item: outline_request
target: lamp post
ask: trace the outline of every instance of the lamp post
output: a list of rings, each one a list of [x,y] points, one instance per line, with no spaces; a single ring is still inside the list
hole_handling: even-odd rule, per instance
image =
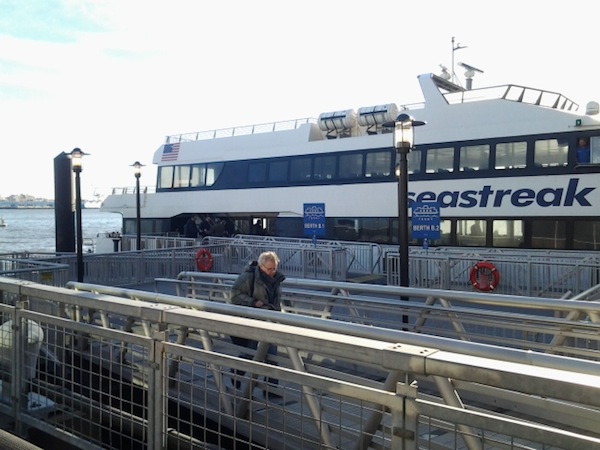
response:
[[[144,166],[138,161],[131,165],[134,169],[134,173],[136,180],[136,229],[137,235],[136,244],[136,248],[138,251],[141,250],[141,213],[140,190],[140,186],[141,168]]]
[[[83,282],[84,275],[83,254],[82,218],[81,197],[81,193],[80,174],[82,170],[82,157],[86,154],[78,148],[74,148],[71,153],[71,163],[72,169],[75,175],[75,201],[76,223],[76,247],[77,269],[77,282]]]
[[[395,122],[389,122],[383,125],[386,127],[393,127],[393,143],[397,153],[398,159],[398,228],[399,262],[399,281],[400,286],[409,287],[409,244],[408,211],[408,154],[412,149],[414,141],[414,132],[413,128],[417,126],[425,125],[425,122],[415,120],[407,114],[403,113],[398,116]]]

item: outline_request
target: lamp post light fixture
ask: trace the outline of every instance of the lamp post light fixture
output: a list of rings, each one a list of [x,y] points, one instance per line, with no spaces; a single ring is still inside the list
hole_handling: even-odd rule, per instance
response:
[[[398,116],[394,122],[387,122],[383,126],[389,128],[393,128],[393,143],[397,153],[398,165],[398,234],[399,256],[399,282],[400,286],[409,287],[409,253],[408,202],[408,153],[412,150],[414,143],[414,127],[425,125],[425,122],[414,120],[409,114],[403,113]]]
[[[136,180],[136,238],[136,250],[141,250],[141,213],[140,190],[140,184],[141,170],[144,165],[137,161],[130,166],[134,168],[134,173]]]
[[[82,218],[82,207],[80,174],[82,170],[82,156],[87,155],[78,148],[74,148],[71,153],[71,166],[75,176],[75,202],[76,224],[76,247],[77,269],[77,282],[83,282],[84,275],[83,254]]]

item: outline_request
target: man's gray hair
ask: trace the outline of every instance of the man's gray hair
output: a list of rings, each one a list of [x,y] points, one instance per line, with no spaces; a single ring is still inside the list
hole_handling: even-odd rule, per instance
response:
[[[263,265],[267,262],[269,261],[273,262],[277,265],[279,265],[280,260],[276,253],[272,251],[268,251],[260,254],[258,258],[258,263],[259,265]]]

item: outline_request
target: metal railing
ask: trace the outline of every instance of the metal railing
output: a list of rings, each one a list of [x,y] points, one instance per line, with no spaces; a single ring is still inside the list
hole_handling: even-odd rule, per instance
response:
[[[213,437],[218,447],[244,445],[260,448],[455,449],[527,448],[532,449],[596,449],[600,444],[597,428],[600,410],[600,362],[499,347],[381,328],[138,291],[74,283],[73,290],[8,279],[0,279],[1,314],[15,326],[7,326],[3,342],[10,336],[11,359],[2,361],[2,377],[11,381],[0,403],[0,412],[14,416],[17,427],[34,426],[81,448],[208,448]],[[232,335],[260,341],[256,351],[234,346],[228,337]],[[44,352],[37,354],[30,335],[31,323],[43,331]],[[34,378],[22,376],[27,360],[39,358]],[[36,410],[25,399],[36,394]],[[278,347],[278,354],[268,353],[269,343]],[[242,351],[251,353],[251,359],[236,356]]]
[[[322,279],[336,281],[345,281],[347,277],[347,250],[341,246],[304,244],[298,242],[283,240],[256,239],[241,236],[234,238],[222,238],[210,237],[205,239],[208,248],[213,249],[214,264],[213,271],[224,273],[241,273],[250,261],[256,261],[261,253],[265,251],[275,251],[280,259],[280,269],[286,276],[313,279]]]
[[[197,247],[203,244],[200,239],[165,236],[149,236],[147,235],[142,237],[142,250],[155,250],[185,247]],[[137,235],[124,235],[120,237],[120,251],[136,251],[137,239]]]
[[[483,261],[491,263],[498,272],[500,281],[494,289],[496,293],[516,295],[547,297],[561,297],[570,292],[582,292],[600,283],[600,258],[597,253],[591,254],[581,253],[575,257],[553,256],[524,252],[517,254],[494,253],[487,251],[465,252],[458,254],[448,253],[444,254],[410,253],[409,286],[419,287],[468,291],[473,290],[471,282],[471,274],[477,264]],[[387,285],[399,285],[399,258],[397,254],[387,254]]]
[[[318,240],[315,244],[309,239],[295,239],[240,235],[233,238],[210,238],[202,240],[145,236],[143,251],[124,251],[109,253],[84,253],[84,280],[91,283],[131,286],[152,283],[155,277],[176,277],[179,272],[197,270],[196,259],[197,253],[202,247],[212,253],[212,271],[219,273],[240,273],[248,262],[255,260],[262,251],[275,250],[281,258],[281,269],[287,276],[336,281],[373,282],[399,285],[399,260],[396,247],[367,243]],[[516,249],[437,248],[426,251],[412,246],[409,257],[409,279],[411,287],[469,291],[474,291],[470,275],[477,263],[485,261],[494,265],[501,280],[493,292],[501,294],[558,298],[587,290],[600,283],[600,257],[597,252],[524,250]],[[41,254],[17,253],[2,255],[0,262],[0,274],[60,286],[77,277],[75,254]],[[122,236],[122,245],[127,248],[135,236]]]
[[[415,333],[563,355],[600,361],[600,285],[569,299],[558,299],[439,290],[298,279],[286,279],[283,283],[282,307],[285,312],[397,330],[401,329]],[[196,272],[182,272],[176,279],[155,279],[157,292],[173,292],[178,296],[215,302],[229,302],[230,287],[237,276],[228,274],[212,274]],[[103,292],[112,292],[108,287]]]
[[[600,257],[597,252],[518,249],[497,249],[444,247],[427,250],[411,246],[410,251],[409,283],[411,287],[473,291],[470,279],[471,272],[479,261],[493,262],[500,275],[500,282],[494,291],[502,294],[559,298],[571,292],[582,292],[600,283]],[[396,246],[360,242],[320,240],[314,242],[309,239],[295,238],[266,237],[250,235],[239,235],[233,238],[206,238],[205,243],[229,245],[230,251],[242,254],[246,248],[276,249],[281,247],[326,249],[332,248],[345,250],[345,258],[337,257],[338,261],[346,263],[345,277],[330,277],[336,281],[352,279],[358,282],[379,280],[393,286],[399,286],[399,259]],[[224,258],[225,265],[218,267],[214,271],[235,273],[240,267],[235,266],[230,269]],[[289,276],[301,276],[294,269]]]
[[[330,280],[346,280],[346,249],[331,246],[315,248],[308,246],[302,247],[286,244],[273,245],[262,242],[240,244],[240,241],[224,240],[200,244],[199,240],[188,239],[178,240],[166,238],[145,238],[145,246],[157,248],[138,251],[123,251],[108,253],[87,253],[83,254],[84,272],[84,280],[91,283],[108,284],[119,286],[133,286],[153,282],[156,277],[176,277],[179,272],[197,270],[196,258],[199,250],[204,249],[210,252],[212,260],[210,270],[219,272],[240,273],[250,261],[256,260],[262,251],[276,250],[281,260],[280,267],[288,276]],[[63,287],[68,281],[77,279],[77,262],[75,254],[36,254],[24,253],[9,255],[0,261],[0,276],[9,276],[21,279],[27,279]]]
[[[0,255],[0,276],[5,277],[12,277],[18,279],[32,281],[39,283],[64,286],[70,280],[69,276],[70,268],[69,264],[52,261],[47,261],[44,259],[52,255],[44,255],[24,253],[14,253],[10,254]]]
[[[302,118],[283,121],[259,124],[204,131],[194,132],[172,135],[166,137],[166,143],[174,143],[189,142],[203,140],[207,140],[226,137],[241,136],[278,131],[298,129],[302,125],[308,123],[316,123],[316,119],[312,118]]]
[[[454,93],[453,92],[444,94],[445,99],[451,104],[494,99],[502,99],[555,109],[574,111],[578,111],[579,105],[560,93],[522,86],[509,84],[462,91]]]
[[[343,270],[348,274],[359,275],[384,274],[384,262],[385,250],[381,245],[373,243],[335,240],[316,240],[301,238],[287,238],[267,236],[245,235],[237,235],[232,238],[223,238],[207,237],[205,242],[212,243],[228,243],[232,246],[242,247],[247,246],[258,246],[269,249],[274,247],[283,246],[301,248],[306,248],[327,249],[332,248],[344,250],[346,254],[345,258],[346,266]]]

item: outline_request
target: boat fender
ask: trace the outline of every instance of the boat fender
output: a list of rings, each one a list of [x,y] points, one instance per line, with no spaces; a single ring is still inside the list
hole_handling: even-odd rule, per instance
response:
[[[495,290],[499,283],[500,279],[500,273],[491,262],[482,261],[475,264],[470,271],[470,282],[475,289],[482,292],[489,292]]]
[[[198,251],[196,257],[196,265],[199,270],[203,272],[207,272],[210,271],[213,265],[213,257],[211,253],[208,249],[203,248]]]

